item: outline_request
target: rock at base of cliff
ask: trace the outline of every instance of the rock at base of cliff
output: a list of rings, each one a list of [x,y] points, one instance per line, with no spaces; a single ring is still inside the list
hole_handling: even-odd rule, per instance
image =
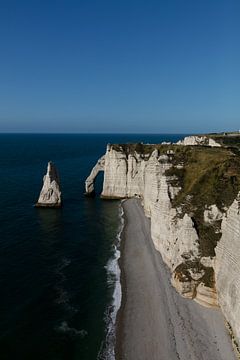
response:
[[[85,192],[84,195],[86,197],[93,198],[97,195],[96,194],[95,190],[94,190],[90,192]]]
[[[38,202],[35,205],[35,207],[48,208],[60,208],[62,204],[60,186],[60,182],[57,170],[55,166],[52,162],[49,162],[47,168],[47,172],[43,179],[43,186],[39,196]]]

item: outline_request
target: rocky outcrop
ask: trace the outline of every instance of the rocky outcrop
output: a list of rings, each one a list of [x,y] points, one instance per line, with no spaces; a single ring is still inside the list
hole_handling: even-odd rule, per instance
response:
[[[35,206],[37,207],[41,207],[56,208],[61,207],[62,202],[61,201],[60,181],[59,178],[57,170],[55,166],[52,162],[49,162],[47,168],[47,172],[43,179],[43,186],[41,191],[39,197],[38,201]]]
[[[222,221],[222,236],[216,248],[216,261],[215,268],[217,292],[218,290],[219,303],[226,318],[231,325],[233,332],[239,343],[240,343],[240,272],[240,193],[228,210]]]
[[[215,204],[211,205],[204,211],[204,219],[205,223],[212,224],[216,221],[222,220],[223,214],[218,208]]]
[[[207,136],[187,136],[189,137],[185,137],[183,140],[179,140],[177,143],[177,145],[187,145],[191,146],[196,145],[202,145],[214,147],[221,147],[221,144],[220,144],[213,139]]]

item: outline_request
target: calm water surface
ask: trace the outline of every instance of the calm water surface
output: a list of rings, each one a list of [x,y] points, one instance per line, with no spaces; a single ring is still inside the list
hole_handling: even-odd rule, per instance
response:
[[[85,179],[98,158],[105,153],[106,143],[131,142],[147,142],[176,141],[184,136],[182,135],[27,135],[1,134],[0,139],[0,284],[1,291],[0,304],[0,360],[96,360],[106,334],[106,314],[111,303],[114,285],[114,281],[110,281],[106,266],[109,260],[114,254],[114,245],[119,226],[119,203],[115,201],[103,201],[98,198],[90,199],[83,196]],[[59,169],[65,206],[61,209],[36,209],[32,206],[36,201],[42,185],[42,178],[49,160],[53,161]],[[99,176],[96,186],[97,192],[101,192],[102,176]]]

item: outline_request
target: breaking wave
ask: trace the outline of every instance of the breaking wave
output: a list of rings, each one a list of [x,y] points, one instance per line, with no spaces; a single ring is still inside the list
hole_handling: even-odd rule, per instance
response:
[[[86,336],[87,335],[87,331],[83,329],[79,330],[75,329],[74,327],[70,327],[67,322],[68,321],[61,321],[63,322],[59,325],[61,326],[56,327],[56,331],[62,333],[69,335],[72,337],[80,337],[82,338]]]
[[[120,309],[122,296],[121,283],[120,281],[121,273],[118,261],[121,255],[120,250],[121,236],[124,226],[124,217],[123,219],[124,212],[122,207],[120,203],[119,209],[119,213],[120,223],[118,232],[114,246],[114,254],[112,258],[108,262],[106,266],[108,277],[108,282],[110,285],[114,285],[114,289],[112,297],[112,302],[108,307],[105,313],[105,320],[107,329],[106,332],[106,336],[105,340],[102,344],[98,355],[97,360],[115,360],[115,352],[116,330],[116,322],[118,310]]]

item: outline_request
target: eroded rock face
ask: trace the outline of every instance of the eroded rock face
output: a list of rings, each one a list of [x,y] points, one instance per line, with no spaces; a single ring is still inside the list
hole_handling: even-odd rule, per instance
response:
[[[215,266],[216,282],[220,305],[225,316],[230,324],[239,344],[240,342],[240,193],[237,198],[230,207],[223,219],[222,224],[222,236],[216,248],[216,262]]]
[[[217,292],[215,287],[211,288],[202,283],[201,283],[197,286],[196,291],[195,301],[204,306],[209,307],[218,307],[219,303],[218,302],[218,297]]]
[[[206,136],[187,136],[189,137],[185,137],[184,139],[177,142],[178,145],[192,145],[190,146],[197,145],[202,145],[214,147],[221,147],[221,144],[218,143],[213,139]]]
[[[94,183],[97,176],[99,172],[104,170],[105,162],[105,156],[102,156],[93,168],[90,174],[86,180],[85,183],[85,195],[90,196],[94,196],[95,194],[94,187]]]
[[[61,207],[61,199],[60,182],[56,167],[55,166],[52,162],[49,162],[47,168],[47,172],[43,179],[43,186],[41,191],[39,197],[38,201],[35,206],[38,207]]]
[[[211,224],[215,222],[216,221],[222,220],[223,214],[217,207],[215,204],[212,205],[204,211],[204,221],[209,224]]]

